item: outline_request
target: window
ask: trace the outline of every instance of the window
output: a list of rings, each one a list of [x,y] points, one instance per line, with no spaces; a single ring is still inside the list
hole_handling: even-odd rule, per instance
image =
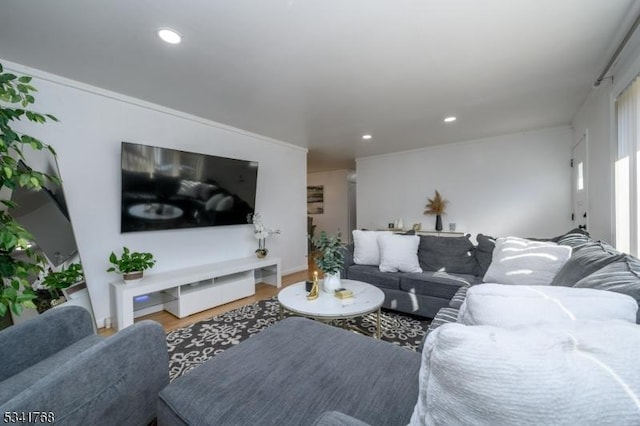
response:
[[[584,189],[584,169],[583,162],[580,162],[578,165],[577,189],[579,191],[585,190]]]
[[[640,118],[640,78],[637,77],[616,99],[617,136],[617,153],[614,170],[615,190],[615,214],[616,236],[616,248],[621,251],[638,255],[638,249],[640,245],[639,235],[640,221],[640,209],[638,205],[640,198],[640,175],[638,171],[640,150],[640,135],[638,134]]]

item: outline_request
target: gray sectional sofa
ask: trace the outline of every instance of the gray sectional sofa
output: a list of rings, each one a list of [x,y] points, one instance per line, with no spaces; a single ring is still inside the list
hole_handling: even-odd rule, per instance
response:
[[[370,283],[380,288],[385,294],[385,301],[383,307],[424,317],[433,318],[439,310],[447,305],[459,288],[482,282],[482,278],[491,261],[491,249],[487,238],[479,234],[479,243],[476,247],[470,240],[470,235],[459,237],[421,236],[418,251],[418,259],[423,273],[381,272],[376,265],[360,265],[353,262],[353,244],[345,247],[345,263],[341,273],[341,278],[351,279]]]
[[[418,259],[423,273],[381,272],[376,265],[361,265],[354,263],[353,245],[345,246],[345,263],[340,277],[370,283],[380,288],[385,294],[384,308],[429,318],[434,318],[440,309],[449,307],[451,299],[458,299],[466,287],[481,283],[483,278],[492,260],[492,255],[496,238],[478,233],[476,246],[471,242],[470,235],[459,237],[421,236],[418,251]],[[589,242],[596,244],[584,230],[574,229],[557,237],[537,239],[569,245],[579,245]],[[601,260],[594,265],[590,260],[586,263],[574,264],[581,274],[591,273],[591,268],[602,263],[606,264],[607,260]],[[606,243],[597,242],[617,256],[623,256]],[[455,294],[462,288],[461,294]]]
[[[640,305],[640,260],[633,256],[619,251],[606,242],[593,240],[587,233],[579,229],[574,229],[563,235],[550,239],[554,242],[572,247],[572,256],[556,274],[551,283],[552,286],[562,286],[580,288],[591,288],[612,291],[632,296]],[[449,302],[438,311],[430,325],[429,332],[443,324],[457,321],[458,312],[465,299],[469,284],[459,287]],[[491,257],[486,255],[493,251],[495,238],[479,235],[476,250],[476,258],[491,261]],[[636,322],[640,324],[640,309]]]
[[[302,318],[288,318],[221,354],[173,382],[160,393],[158,404],[158,425],[231,425],[260,424],[332,426],[397,425],[408,425],[420,394],[420,376],[421,354],[380,341]],[[572,258],[558,271],[554,285],[598,288],[630,294],[638,301],[640,294],[640,262],[632,257],[618,252],[605,243],[597,242],[582,234],[572,232],[552,240],[574,247]],[[476,274],[448,273],[450,282],[434,280],[435,272],[427,272],[421,280],[418,274],[391,274],[383,276],[372,268],[364,268],[352,264],[347,267],[348,278],[367,278],[382,288],[389,298],[402,293],[409,285],[436,286],[440,289],[429,293],[430,300],[441,299],[452,306],[441,309],[432,323],[432,328],[457,319],[457,309],[462,302],[468,285],[454,278],[469,276],[470,285],[478,280],[483,267],[490,265],[494,239],[480,235],[472,256],[478,269]],[[527,406],[535,411],[540,407],[525,398],[515,401],[515,406]],[[442,256],[430,261],[446,263]],[[501,411],[499,403],[488,410]],[[453,245],[460,244],[449,239],[444,243]],[[603,408],[610,403],[602,399]],[[505,359],[497,358],[501,366]],[[424,239],[425,246],[432,240]],[[468,365],[472,369],[474,362],[470,361]]]

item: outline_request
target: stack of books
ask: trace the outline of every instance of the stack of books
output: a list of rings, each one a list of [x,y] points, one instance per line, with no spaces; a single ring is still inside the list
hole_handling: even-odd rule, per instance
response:
[[[334,296],[340,299],[346,299],[351,298],[353,297],[353,293],[351,290],[343,289],[345,288],[342,288],[335,290],[335,291]]]

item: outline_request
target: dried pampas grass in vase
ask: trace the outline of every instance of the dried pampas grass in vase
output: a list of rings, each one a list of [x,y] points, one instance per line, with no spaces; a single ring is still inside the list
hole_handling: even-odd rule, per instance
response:
[[[435,228],[438,232],[443,230],[441,215],[443,215],[445,211],[448,201],[443,198],[440,193],[436,189],[434,198],[428,198],[428,202],[425,209],[424,214],[427,215],[436,215],[436,224]]]

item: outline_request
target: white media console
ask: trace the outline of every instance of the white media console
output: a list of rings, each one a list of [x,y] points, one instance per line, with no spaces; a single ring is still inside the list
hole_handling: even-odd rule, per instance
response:
[[[111,283],[116,307],[117,327],[120,330],[133,324],[135,317],[159,311],[163,309],[180,318],[235,300],[255,294],[255,284],[261,281],[279,288],[281,284],[281,267],[279,258],[270,258],[258,259],[254,257],[249,257],[153,274],[145,275],[141,282],[130,284],[119,281]]]

